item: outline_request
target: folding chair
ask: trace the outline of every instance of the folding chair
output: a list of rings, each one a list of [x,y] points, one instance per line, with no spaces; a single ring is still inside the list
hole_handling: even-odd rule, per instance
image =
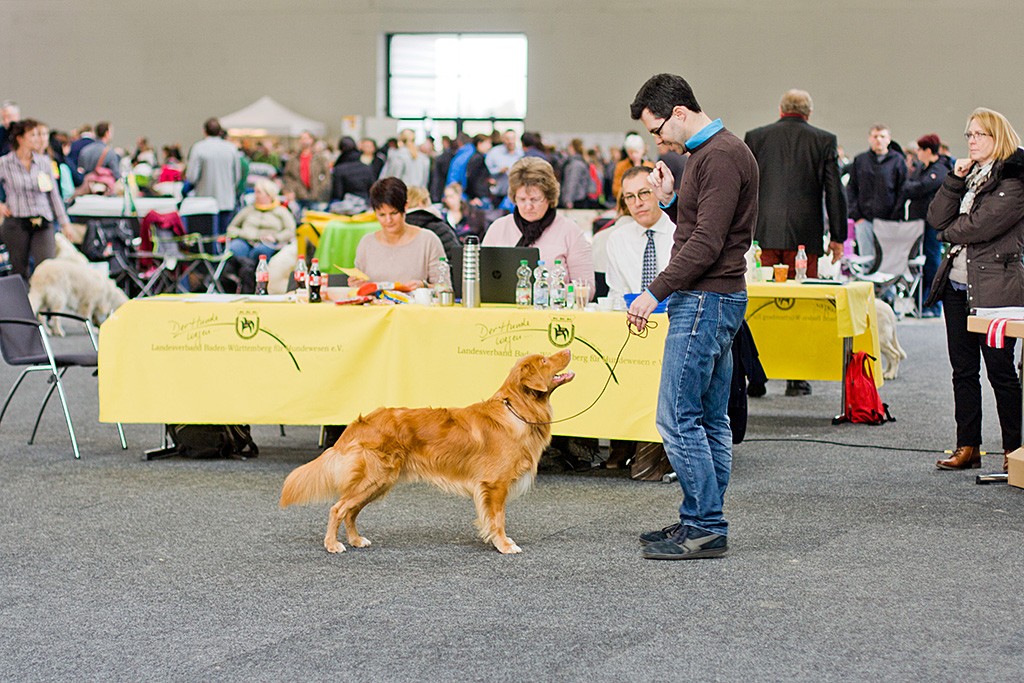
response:
[[[75,458],[80,460],[80,453],[76,438],[62,379],[68,368],[75,367],[96,368],[98,364],[98,343],[92,323],[86,318],[66,313],[40,311],[39,315],[64,317],[80,321],[86,326],[92,346],[90,351],[78,353],[56,353],[52,350],[46,328],[33,314],[24,279],[16,276],[0,277],[0,351],[8,365],[25,367],[7,395],[0,412],[0,423],[16,391],[30,372],[48,372],[50,384],[42,400],[28,444],[33,444],[43,412],[55,388],[58,392],[72,445]],[[122,426],[116,423],[122,449],[128,448]]]
[[[223,292],[220,282],[220,277],[228,260],[232,257],[232,252],[227,248],[217,255],[212,249],[213,239],[196,233],[177,235],[165,228],[153,227],[151,234],[153,249],[151,256],[156,257],[158,263],[147,275],[147,279],[139,296],[147,296],[166,292],[191,291],[187,284],[194,273],[202,278],[207,293]]]
[[[911,221],[892,221],[875,219],[874,230],[876,254],[871,263],[851,262],[851,273],[855,279],[872,282],[875,286],[876,296],[891,301],[896,313],[902,315],[910,314],[920,318],[923,302],[923,289],[922,276],[925,259],[923,252],[924,221],[919,219]]]

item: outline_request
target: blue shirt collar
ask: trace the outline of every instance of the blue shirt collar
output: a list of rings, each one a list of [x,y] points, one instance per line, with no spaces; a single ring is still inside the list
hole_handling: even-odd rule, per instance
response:
[[[714,120],[699,131],[685,142],[686,151],[691,151],[705,142],[716,133],[723,129],[724,126],[720,118]]]

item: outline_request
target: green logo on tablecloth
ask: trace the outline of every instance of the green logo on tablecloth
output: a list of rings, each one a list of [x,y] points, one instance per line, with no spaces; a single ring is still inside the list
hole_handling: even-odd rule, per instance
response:
[[[260,329],[260,321],[258,316],[250,313],[240,313],[235,320],[235,331],[238,336],[243,339],[251,339],[259,333]]]
[[[572,318],[554,318],[549,322],[548,329],[548,338],[552,345],[558,348],[564,348],[570,345],[575,338],[575,328]]]

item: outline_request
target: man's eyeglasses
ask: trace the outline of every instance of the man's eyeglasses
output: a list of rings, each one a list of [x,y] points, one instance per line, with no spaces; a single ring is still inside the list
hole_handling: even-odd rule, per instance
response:
[[[979,139],[983,137],[991,137],[991,135],[987,133],[983,132],[966,132],[963,137],[969,141],[975,139]]]
[[[641,202],[645,202],[652,196],[653,192],[650,190],[644,189],[635,194],[629,193],[622,195],[622,200],[628,204],[638,200]]]
[[[664,119],[662,123],[657,129],[653,130],[649,130],[650,134],[654,136],[660,137],[662,130],[668,121],[670,117]]]

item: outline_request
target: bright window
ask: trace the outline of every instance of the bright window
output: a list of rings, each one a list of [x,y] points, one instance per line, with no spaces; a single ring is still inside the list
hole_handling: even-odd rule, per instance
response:
[[[527,112],[527,40],[524,34],[462,34],[393,34],[388,36],[387,116],[395,119],[444,121],[453,120],[460,129],[463,121],[521,121]]]

